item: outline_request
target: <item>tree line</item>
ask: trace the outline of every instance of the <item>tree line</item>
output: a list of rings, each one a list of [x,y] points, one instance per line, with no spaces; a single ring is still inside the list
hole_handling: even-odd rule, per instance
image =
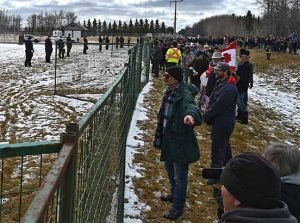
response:
[[[0,8],[0,34],[11,32],[19,32],[21,29],[21,16],[19,15],[10,15],[7,10],[3,9],[2,11]]]
[[[128,23],[125,21],[118,20],[118,21],[109,22],[98,20],[94,18],[92,22],[89,18],[88,20],[83,22],[83,26],[87,28],[87,35],[94,35],[117,34],[128,33],[126,34],[135,33],[139,34],[144,33],[172,33],[174,29],[172,28],[174,27],[166,27],[165,23],[158,20],[154,22],[153,20],[149,21],[148,19],[135,19],[135,20],[134,24],[132,19],[130,19]]]
[[[188,26],[184,29],[180,30],[180,34],[188,35],[217,36],[267,36],[271,35],[278,36],[287,36],[293,33],[300,33],[300,15],[299,6],[300,0],[256,0],[256,2],[263,12],[262,16],[255,16],[249,10],[245,16],[236,16],[235,14],[229,15],[222,15],[206,18],[191,26]]]
[[[43,11],[39,14],[34,14],[30,15],[27,19],[27,24],[29,25],[25,27],[25,31],[28,32],[45,34],[45,35],[49,34],[54,30],[58,29],[60,30],[66,25],[72,22],[76,22],[77,17],[74,12],[68,11],[68,12],[61,10],[60,11],[48,12],[49,11],[43,12]]]

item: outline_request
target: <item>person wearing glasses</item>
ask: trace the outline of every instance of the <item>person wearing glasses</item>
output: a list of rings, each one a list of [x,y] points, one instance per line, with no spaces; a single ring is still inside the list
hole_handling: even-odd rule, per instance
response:
[[[165,194],[161,196],[161,200],[165,202],[171,202],[172,206],[163,216],[168,219],[173,220],[179,218],[183,213],[186,200],[189,164],[198,161],[200,157],[199,146],[194,131],[194,127],[202,124],[202,118],[198,106],[196,106],[194,97],[197,93],[197,88],[192,85],[187,85],[183,80],[183,70],[180,66],[167,67],[165,74],[164,75],[164,81],[167,88],[162,100],[161,106],[157,115],[158,121],[153,146],[161,150],[160,160],[163,162],[168,175],[170,186],[170,194]]]

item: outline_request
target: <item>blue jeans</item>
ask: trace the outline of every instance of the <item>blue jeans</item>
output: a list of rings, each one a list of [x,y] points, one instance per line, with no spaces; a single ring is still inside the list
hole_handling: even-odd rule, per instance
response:
[[[238,106],[238,110],[242,112],[247,112],[248,98],[248,92],[246,91],[244,92],[239,92],[238,95],[238,99],[237,104]]]
[[[173,197],[174,202],[172,207],[179,211],[183,211],[186,200],[187,187],[188,181],[188,175],[189,165],[187,162],[186,164],[171,162],[165,162],[164,164],[168,174],[169,180],[171,187],[171,193]]]
[[[211,150],[211,167],[220,168],[225,166],[228,161],[232,158],[232,151],[230,143],[230,137],[233,131],[235,123],[235,121],[228,121],[220,123],[214,123],[212,127],[211,134],[212,145]]]

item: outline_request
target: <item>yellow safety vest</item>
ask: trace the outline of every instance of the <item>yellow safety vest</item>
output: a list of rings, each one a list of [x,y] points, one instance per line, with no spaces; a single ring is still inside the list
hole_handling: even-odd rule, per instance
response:
[[[172,48],[168,49],[168,50],[166,54],[166,60],[167,62],[176,63],[178,64],[180,59],[181,59],[181,51],[179,49],[175,48]]]

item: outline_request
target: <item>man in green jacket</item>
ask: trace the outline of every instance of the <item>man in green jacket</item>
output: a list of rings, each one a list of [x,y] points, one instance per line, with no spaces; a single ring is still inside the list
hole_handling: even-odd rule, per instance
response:
[[[171,193],[168,195],[162,195],[160,200],[168,202],[173,202],[171,209],[164,214],[165,218],[173,220],[177,218],[183,214],[184,207],[186,199],[186,195],[187,189],[189,164],[198,161],[200,157],[199,147],[193,128],[197,125],[201,125],[202,120],[199,108],[195,103],[194,97],[197,93],[197,89],[195,86],[189,85],[183,82],[183,71],[181,67],[177,66],[166,68],[166,72],[164,75],[164,81],[167,87],[168,87],[162,100],[161,106],[158,115],[158,122],[154,142],[154,147],[161,149],[161,159],[164,163],[167,171],[171,188]]]

